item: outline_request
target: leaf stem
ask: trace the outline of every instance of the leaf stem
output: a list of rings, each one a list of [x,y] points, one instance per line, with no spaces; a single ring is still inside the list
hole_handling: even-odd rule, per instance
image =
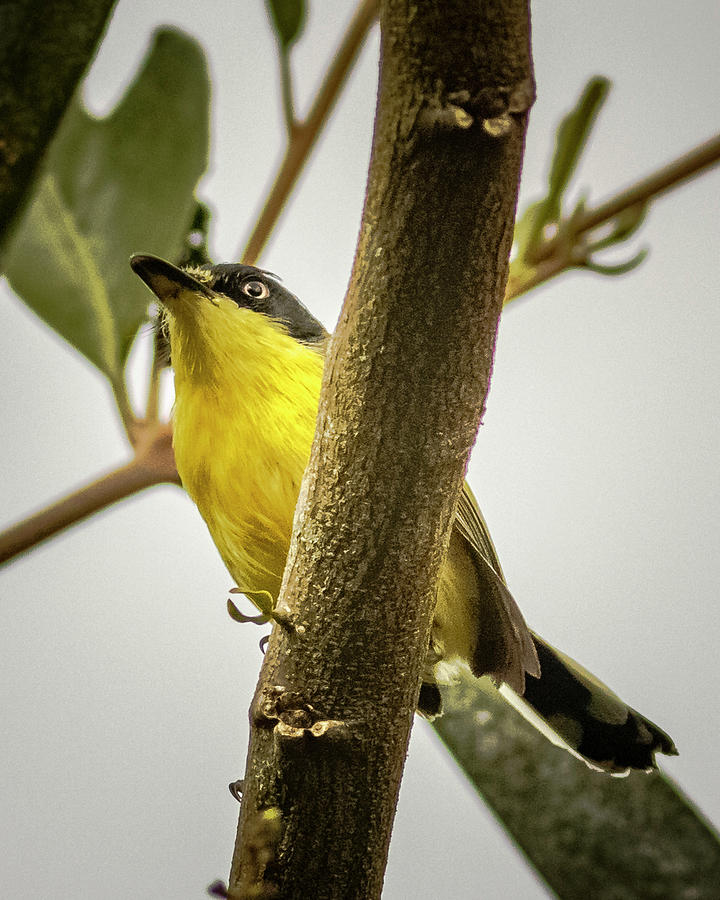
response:
[[[653,200],[720,161],[720,133],[654,173],[596,207],[587,210],[580,216],[575,224],[576,233],[580,234],[589,231],[614,218],[624,211],[636,206],[643,205],[652,199]],[[543,247],[543,256],[552,254],[555,239]]]
[[[54,535],[69,525],[79,522],[96,512],[157,482],[154,476],[134,460],[128,464],[83,487],[42,511],[6,531],[0,538],[0,564],[5,562]]]
[[[283,48],[279,55],[280,65],[281,88],[283,109],[288,138],[291,143],[297,124],[295,117],[292,77],[290,66],[290,55],[287,49]]]
[[[145,413],[145,422],[152,423],[158,422],[159,418],[159,400],[160,376],[163,366],[160,360],[158,341],[159,342],[158,332],[156,331],[153,337],[153,353],[148,384],[148,389]]]
[[[127,387],[121,375],[119,378],[111,380],[111,386],[118,411],[126,434],[131,445],[134,446],[136,441],[137,421],[128,398]]]
[[[284,156],[262,210],[241,255],[242,262],[253,265],[259,257],[277,221],[299,175],[324,125],[370,28],[377,16],[378,0],[361,0],[339,47],[327,71],[306,118],[299,122],[293,118],[293,127],[288,129],[289,138]]]

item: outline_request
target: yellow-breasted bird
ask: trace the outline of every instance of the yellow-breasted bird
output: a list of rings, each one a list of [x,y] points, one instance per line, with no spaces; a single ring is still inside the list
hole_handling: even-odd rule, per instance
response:
[[[130,266],[158,297],[169,334],[175,380],[174,449],[181,482],[196,504],[229,571],[241,591],[268,593],[277,600],[289,545],[294,511],[315,428],[327,332],[302,304],[269,273],[251,266],[230,263],[182,270],[154,256],[135,255]],[[621,775],[631,768],[647,770],[655,767],[655,753],[676,754],[673,742],[663,731],[627,705],[586,670],[529,631],[506,583],[484,520],[467,483],[461,495],[447,555],[441,569],[430,646],[417,709],[429,717],[442,711],[434,670],[439,662],[466,662],[476,676],[490,675],[506,698],[555,741],[595,768]]]

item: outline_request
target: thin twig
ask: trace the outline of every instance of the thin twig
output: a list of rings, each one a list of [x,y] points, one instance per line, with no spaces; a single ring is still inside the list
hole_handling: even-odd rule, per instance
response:
[[[131,462],[86,485],[50,506],[0,534],[0,564],[7,562],[25,551],[34,547],[71,525],[76,524],[91,515],[147,487],[161,483],[179,483],[172,452],[170,424],[161,424],[138,429],[138,453]]]
[[[543,261],[531,269],[526,269],[520,277],[514,276],[511,268],[507,283],[504,301],[505,306],[514,300],[530,291],[536,287],[567,270],[571,265],[566,255],[560,254]]]
[[[717,164],[720,160],[720,135],[717,135],[635,184],[594,208],[589,209],[580,214],[573,223],[573,235],[580,235],[596,228],[610,221],[626,210],[644,205],[689,179],[699,174],[704,170]],[[532,263],[538,263],[555,255],[560,247],[563,239],[557,236],[541,244],[531,260]]]
[[[153,352],[149,379],[145,413],[145,421],[149,423],[159,422],[159,407],[160,377],[163,367],[163,363],[160,358],[159,346],[160,336],[160,332],[157,328],[153,334]]]
[[[128,398],[127,388],[121,375],[119,381],[111,380],[111,386],[116,405],[127,437],[131,445],[134,446],[136,438],[136,429],[137,421]]]
[[[243,262],[253,264],[257,261],[271,233],[295,183],[325,123],[367,34],[377,15],[378,0],[361,0],[354,16],[320,86],[307,117],[301,122],[295,122],[291,131],[286,151],[265,204],[241,255]]]

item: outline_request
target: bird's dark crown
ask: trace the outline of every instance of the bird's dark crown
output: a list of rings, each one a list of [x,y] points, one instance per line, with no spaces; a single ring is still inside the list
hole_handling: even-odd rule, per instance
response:
[[[282,322],[287,328],[290,335],[297,340],[307,343],[317,343],[323,341],[328,335],[327,331],[294,294],[287,290],[272,273],[250,265],[225,263],[188,270],[191,275],[218,293],[225,295],[239,306],[247,308]],[[258,281],[267,288],[267,295],[256,297],[247,288],[254,281]]]

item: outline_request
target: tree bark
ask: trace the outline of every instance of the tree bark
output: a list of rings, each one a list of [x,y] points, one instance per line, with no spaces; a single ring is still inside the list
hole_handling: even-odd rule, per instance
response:
[[[8,227],[23,200],[26,191],[79,81],[91,59],[115,4],[115,0],[55,0],[51,4],[32,0],[4,0],[0,10],[0,238],[4,239]]]
[[[274,628],[251,710],[252,727],[241,815],[229,889],[231,897],[379,898],[390,833],[431,624],[436,583],[469,453],[484,409],[507,272],[527,116],[534,94],[526,0],[488,2],[387,0],[381,4],[381,72],[369,185],[351,284],[327,360],[317,432],[298,507],[294,536],[279,605],[284,624]]]

